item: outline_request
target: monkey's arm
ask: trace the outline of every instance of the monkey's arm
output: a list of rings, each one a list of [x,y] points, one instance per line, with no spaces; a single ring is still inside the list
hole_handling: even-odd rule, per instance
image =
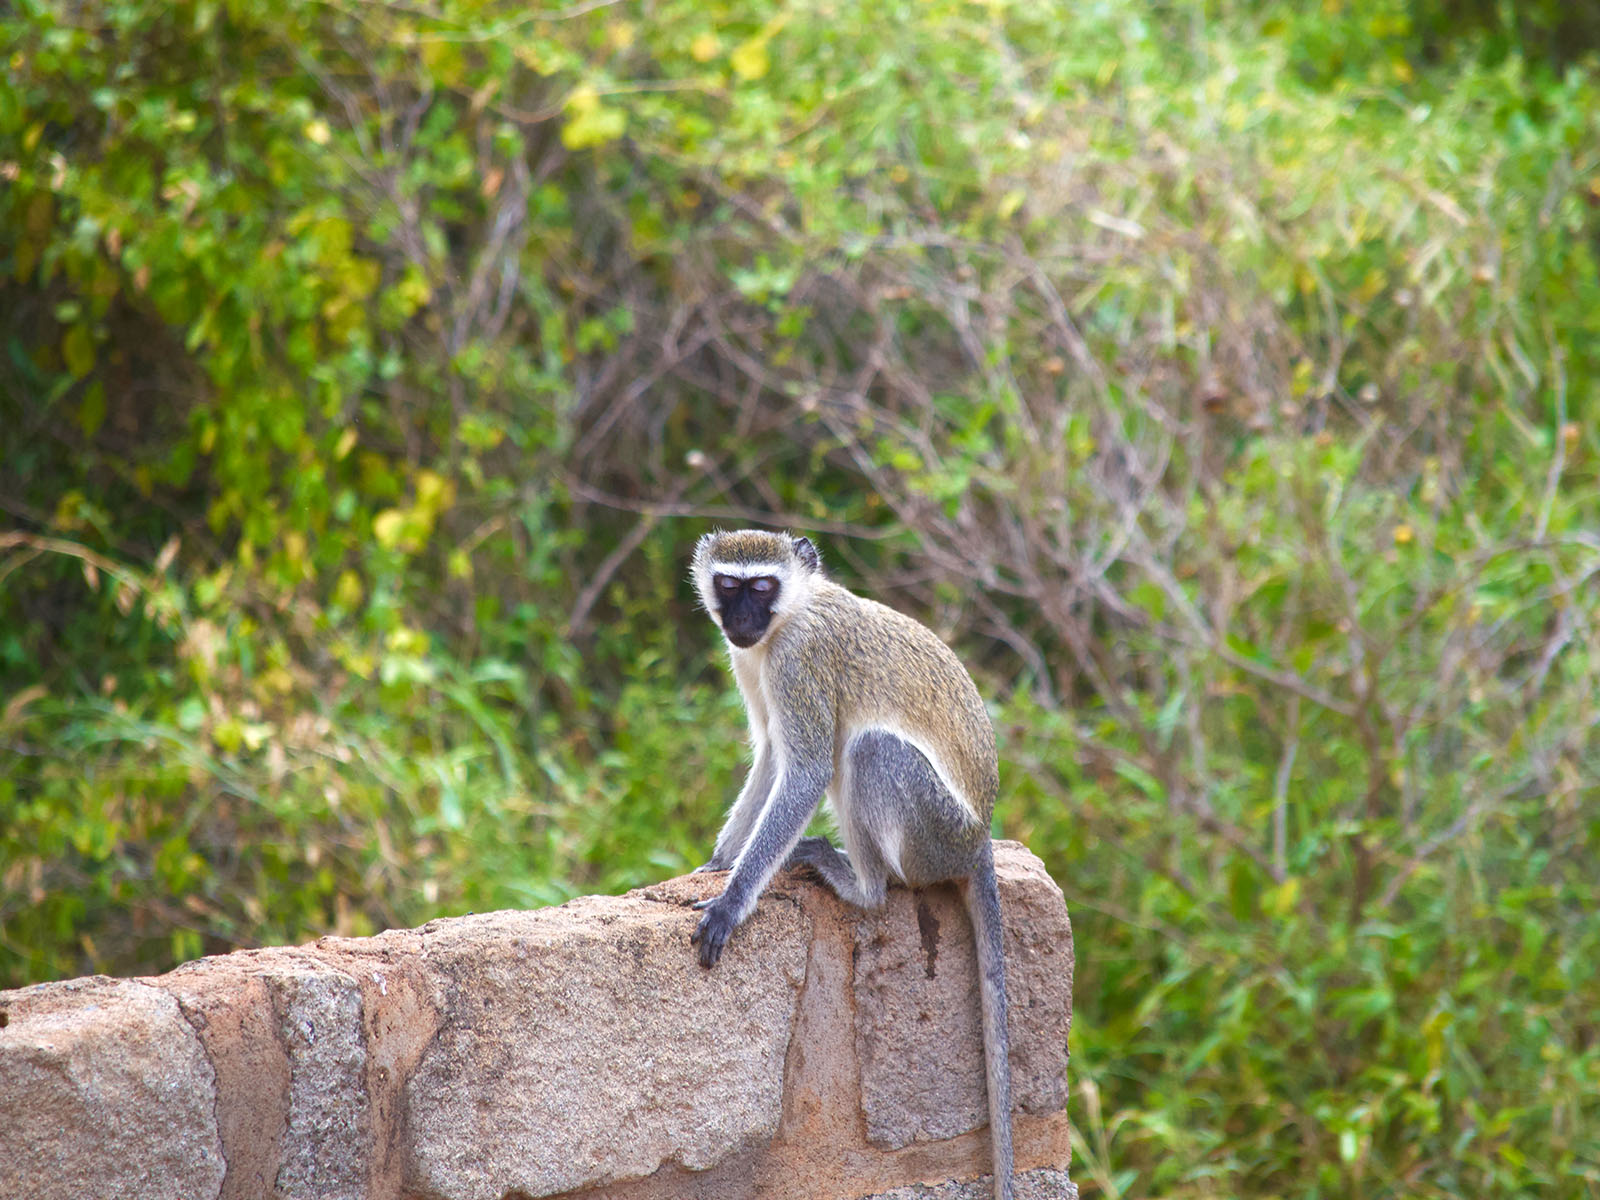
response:
[[[803,678],[796,673],[781,677],[795,680],[788,688],[779,687],[775,711],[782,715],[778,733],[781,745],[768,747],[774,756],[777,780],[770,799],[762,808],[740,852],[722,895],[696,906],[706,910],[691,940],[698,947],[703,966],[714,966],[731,931],[747,917],[770,880],[795,847],[833,776],[834,703],[815,678]]]
[[[734,804],[717,839],[712,856],[696,873],[729,869],[734,865],[743,849],[772,792],[775,781],[774,756],[770,740],[763,736],[758,744],[755,759],[740,795]]]
[[[831,762],[810,760],[789,765],[779,780],[777,788],[745,844],[722,895],[696,905],[706,910],[690,942],[698,945],[701,963],[708,968],[716,964],[729,935],[754,909],[757,899],[794,847],[819,804],[832,775]]]

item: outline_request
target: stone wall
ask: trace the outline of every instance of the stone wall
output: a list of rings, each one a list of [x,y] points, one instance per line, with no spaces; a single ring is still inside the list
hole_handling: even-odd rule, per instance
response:
[[[698,917],[688,905],[721,889],[720,876],[687,876],[617,898],[591,897],[539,912],[503,912],[434,921],[420,929],[204,958],[160,977],[128,980],[93,977],[0,993],[0,1200],[129,1196],[149,1200],[466,1200],[736,1198],[986,1198],[989,1148],[971,930],[955,889],[893,890],[883,911],[863,915],[798,874],[782,873],[711,972],[700,968],[687,941]],[[1006,919],[1019,1197],[1069,1197],[1066,1059],[1073,954],[1063,897],[1037,859],[1016,844],[999,843],[996,854]]]

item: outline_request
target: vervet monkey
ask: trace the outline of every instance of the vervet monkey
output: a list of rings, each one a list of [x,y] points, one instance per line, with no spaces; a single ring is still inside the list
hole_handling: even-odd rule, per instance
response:
[[[1011,1109],[1001,912],[989,833],[998,780],[994,733],[975,684],[951,650],[923,624],[827,580],[816,547],[804,537],[754,530],[709,533],[697,543],[691,571],[699,596],[729,643],[732,668],[747,710],[755,763],[702,871],[732,870],[722,894],[695,906],[705,911],[691,939],[705,968],[715,966],[731,933],[751,912],[779,866],[810,866],[841,899],[865,908],[881,907],[891,877],[913,887],[958,880],[974,927],[980,982],[996,1199],[1012,1197]],[[845,845],[843,854],[825,838],[801,836],[825,795]]]

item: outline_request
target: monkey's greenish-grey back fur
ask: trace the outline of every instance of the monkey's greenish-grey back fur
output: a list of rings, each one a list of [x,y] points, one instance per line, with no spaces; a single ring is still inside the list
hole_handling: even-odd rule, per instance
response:
[[[835,693],[839,716],[848,723],[847,736],[863,729],[883,728],[907,737],[923,751],[956,793],[972,809],[976,832],[986,839],[998,786],[998,774],[992,725],[972,680],[952,651],[932,631],[911,618],[824,580],[815,585],[809,606],[775,634],[768,651],[776,664],[807,663],[814,687]]]

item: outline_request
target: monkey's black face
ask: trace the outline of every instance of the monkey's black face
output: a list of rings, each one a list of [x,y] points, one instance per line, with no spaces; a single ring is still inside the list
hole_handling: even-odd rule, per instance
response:
[[[765,634],[771,621],[773,606],[780,592],[780,581],[771,575],[748,578],[719,574],[714,577],[714,589],[719,608],[720,623],[730,642],[738,648],[748,648],[758,643]]]

